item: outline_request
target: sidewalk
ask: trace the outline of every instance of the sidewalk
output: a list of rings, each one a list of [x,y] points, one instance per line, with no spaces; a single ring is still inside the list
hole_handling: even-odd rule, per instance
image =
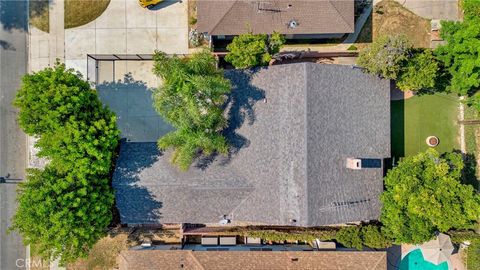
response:
[[[61,62],[65,62],[65,53],[64,44],[65,40],[64,21],[64,0],[50,0],[49,13],[49,17],[50,33],[44,32],[30,25],[29,30],[29,42],[30,46],[29,51],[29,71],[34,72],[43,69],[48,66],[53,66],[58,58]]]

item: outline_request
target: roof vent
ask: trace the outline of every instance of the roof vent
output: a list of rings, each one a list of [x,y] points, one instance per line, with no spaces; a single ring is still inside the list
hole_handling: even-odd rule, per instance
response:
[[[347,158],[346,165],[347,168],[350,169],[356,170],[360,170],[362,167],[361,159],[355,158]]]
[[[298,26],[298,22],[296,20],[292,19],[288,24],[288,28],[294,29],[295,28]]]

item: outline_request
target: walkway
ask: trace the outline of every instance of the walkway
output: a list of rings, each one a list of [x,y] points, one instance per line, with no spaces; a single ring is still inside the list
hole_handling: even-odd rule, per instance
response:
[[[64,44],[65,40],[64,21],[64,0],[50,0],[49,9],[49,26],[50,30],[49,33],[44,32],[32,26],[29,29],[29,42],[30,46],[29,51],[29,71],[37,71],[43,69],[48,66],[53,66],[58,59],[61,63],[65,61],[65,49]]]

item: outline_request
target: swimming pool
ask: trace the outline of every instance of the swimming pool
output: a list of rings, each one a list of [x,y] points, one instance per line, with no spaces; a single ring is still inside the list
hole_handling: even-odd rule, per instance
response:
[[[432,263],[425,260],[424,259],[423,255],[421,250],[417,248],[409,252],[401,261],[400,266],[400,270],[448,270],[449,268],[448,262],[444,262],[438,265],[436,265]]]

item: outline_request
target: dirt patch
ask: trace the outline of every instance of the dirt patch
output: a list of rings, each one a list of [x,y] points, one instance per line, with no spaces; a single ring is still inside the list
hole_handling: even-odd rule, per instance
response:
[[[406,36],[415,47],[420,47],[425,48],[430,47],[430,20],[420,17],[393,0],[385,0],[375,4],[372,14],[362,30],[357,41],[358,45],[355,45],[361,49],[365,47],[374,40],[379,37],[385,35],[389,35],[402,34]]]
[[[94,270],[115,269],[117,266],[117,258],[121,251],[126,250],[131,247],[140,245],[143,241],[148,239],[154,244],[181,244],[181,237],[180,228],[158,228],[154,229],[142,228],[124,228],[118,227],[110,231],[107,236],[101,239],[94,245],[87,258],[78,260],[77,262],[69,264],[67,267],[68,270]],[[42,268],[38,268],[38,270],[43,270]]]
[[[120,233],[113,236],[108,236],[103,238],[96,243],[91,251],[89,255],[86,259],[82,259],[73,264],[69,264],[67,267],[68,270],[102,269],[112,269],[118,266],[116,260],[118,255],[122,250],[126,250],[128,247],[128,233]]]

